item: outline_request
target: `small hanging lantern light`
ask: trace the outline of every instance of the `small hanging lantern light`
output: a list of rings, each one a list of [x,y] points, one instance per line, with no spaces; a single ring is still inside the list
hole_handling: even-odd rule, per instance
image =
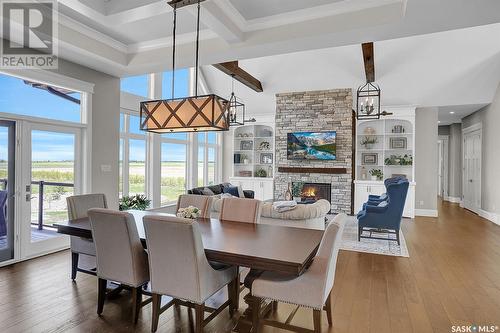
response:
[[[359,87],[357,91],[357,105],[356,112],[358,120],[375,119],[380,119],[380,115],[385,115],[381,111],[380,99],[381,91],[379,86],[371,82],[367,82],[367,83]]]
[[[229,101],[228,111],[229,115],[229,122],[230,126],[237,126],[244,125],[245,121],[245,105],[240,101],[238,97],[235,96],[234,89],[234,75],[235,74],[231,75],[232,79],[232,90],[231,95]]]

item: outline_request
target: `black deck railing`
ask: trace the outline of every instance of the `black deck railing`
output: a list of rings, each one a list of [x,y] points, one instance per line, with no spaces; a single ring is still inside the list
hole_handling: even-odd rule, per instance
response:
[[[38,217],[36,223],[30,223],[33,225],[37,225],[39,230],[43,230],[43,226],[50,227],[50,225],[43,224],[44,216],[43,218],[44,206],[44,198],[45,186],[71,187],[74,187],[74,184],[71,183],[55,182],[41,180],[39,181],[31,181],[31,185],[39,185],[38,198]],[[5,190],[7,186],[7,179],[3,178],[5,179],[0,179],[0,183]]]

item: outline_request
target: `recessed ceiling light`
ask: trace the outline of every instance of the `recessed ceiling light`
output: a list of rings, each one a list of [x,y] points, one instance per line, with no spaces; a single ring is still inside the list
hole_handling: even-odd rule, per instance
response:
[[[448,112],[451,114],[455,114],[455,112],[453,111]]]
[[[438,121],[438,123],[441,123],[441,121]]]

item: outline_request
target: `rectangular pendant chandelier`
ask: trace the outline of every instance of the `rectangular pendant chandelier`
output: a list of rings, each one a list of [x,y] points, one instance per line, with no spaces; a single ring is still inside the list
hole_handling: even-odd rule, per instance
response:
[[[140,103],[140,109],[141,129],[152,132],[157,133],[188,132],[219,131],[227,131],[229,127],[228,109],[229,103],[226,99],[213,94],[208,95],[181,98],[162,100],[145,101]]]

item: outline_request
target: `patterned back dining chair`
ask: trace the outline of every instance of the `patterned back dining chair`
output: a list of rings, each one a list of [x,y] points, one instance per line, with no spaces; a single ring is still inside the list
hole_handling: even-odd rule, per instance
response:
[[[88,213],[91,225],[93,238],[95,243],[97,260],[98,292],[98,302],[97,313],[101,315],[105,303],[107,281],[117,282],[131,288],[133,300],[132,304],[133,308],[133,322],[137,323],[140,308],[150,302],[151,298],[145,302],[142,301],[142,287],[149,282],[149,275],[148,258],[140,239],[133,215],[129,213],[105,209],[95,208],[89,210]]]
[[[220,220],[227,221],[238,222],[255,223],[259,223],[261,214],[261,201],[255,199],[237,198],[222,198],[222,203],[220,211]]]
[[[200,217],[206,218],[210,218],[210,215],[212,207],[212,199],[210,196],[206,196],[190,194],[184,194],[179,196],[177,203],[176,212],[181,208],[185,208],[191,206],[198,208],[201,212]]]
[[[107,202],[104,194],[86,194],[84,195],[78,195],[67,197],[68,220],[72,220],[89,217],[87,211],[92,208],[107,208]],[[77,271],[93,275],[96,275],[95,271],[91,270],[83,269],[78,266],[80,254],[95,258],[96,252],[94,242],[91,240],[79,237],[71,236],[70,239],[72,258],[71,280],[76,280]]]
[[[184,219],[171,216],[156,216],[150,215],[143,218],[149,257],[149,263],[151,278],[151,289],[153,300],[152,332],[157,331],[159,315],[174,303],[170,302],[161,308],[161,296],[166,295],[195,306],[195,333],[202,332],[204,326],[212,319],[214,315],[204,318],[205,306],[205,301],[225,286],[228,286],[229,299],[213,313],[217,313],[229,305],[231,315],[236,308],[237,270],[232,266],[225,266],[218,269],[213,268],[206,258],[198,222],[188,219]]]
[[[324,308],[326,312],[329,325],[332,326],[332,310],[331,306],[332,298],[332,290],[334,283],[337,259],[343,230],[346,218],[346,214],[338,214],[328,226],[325,231],[318,250],[310,267],[301,275],[295,278],[271,272],[265,272],[253,280],[251,287],[252,296],[268,299],[275,301],[288,303],[313,309],[314,332],[321,332],[321,312]],[[261,325],[268,325],[295,331],[306,332],[307,330],[301,327],[293,326],[288,323],[282,323],[267,319],[260,318],[260,301],[255,301],[256,307],[253,311],[256,315],[253,318],[253,332],[259,333]]]

